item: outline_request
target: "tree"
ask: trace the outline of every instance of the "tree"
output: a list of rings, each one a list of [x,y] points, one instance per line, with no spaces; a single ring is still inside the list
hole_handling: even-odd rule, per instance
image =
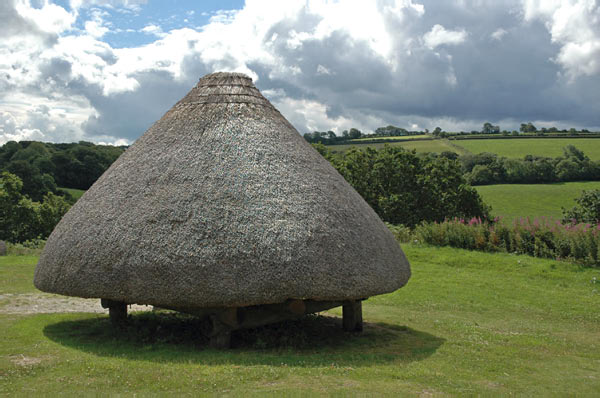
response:
[[[42,174],[38,168],[33,165],[27,160],[21,159],[12,160],[7,164],[5,170],[19,177],[23,184],[22,189],[22,193],[35,201],[40,201],[46,192],[57,192],[57,186],[53,177],[49,174]]]
[[[438,136],[442,133],[442,129],[440,127],[436,127],[433,132],[433,133],[434,136]]]
[[[361,137],[362,136],[362,132],[359,130],[355,128],[351,128],[349,132],[349,138],[352,139],[356,139]]]
[[[32,201],[22,195],[21,191],[23,187],[21,179],[15,175],[4,171],[0,176],[0,239],[12,242],[16,242],[29,239],[35,237],[34,234],[37,215]]]
[[[565,158],[574,158],[576,161],[581,162],[585,160],[589,160],[589,158],[584,154],[585,153],[573,145],[568,145],[565,147],[563,147],[563,154]]]
[[[380,136],[404,136],[409,135],[409,133],[406,129],[398,127],[391,125],[389,125],[385,127],[380,127],[375,130],[375,135]]]
[[[489,167],[486,165],[479,164],[474,166],[473,170],[467,176],[467,181],[472,185],[485,185],[492,184],[497,181],[495,181],[493,174]]]
[[[481,132],[484,134],[496,134],[500,132],[500,128],[499,126],[495,126],[488,122],[486,122],[485,124],[484,122],[483,128]]]
[[[57,223],[68,210],[70,206],[63,198],[50,193],[44,196],[42,203],[32,201],[22,193],[23,183],[19,177],[4,171],[0,176],[0,239],[12,242],[21,242],[36,238],[47,238]]]
[[[600,220],[600,190],[584,190],[579,198],[574,201],[578,204],[569,210],[562,208],[563,216],[563,223],[589,223],[598,224]]]
[[[526,124],[522,123],[520,127],[520,131],[524,133],[529,133],[536,132],[537,130],[535,126],[530,122]]]
[[[38,234],[42,237],[48,237],[58,223],[70,208],[70,204],[63,198],[52,193],[47,193],[39,207],[39,221]]]
[[[555,168],[555,172],[557,177],[560,181],[570,181],[577,180],[580,174],[580,170],[577,163],[569,159],[566,159],[559,161]]]
[[[386,145],[382,150],[369,147],[363,150],[353,149],[346,152],[333,162],[334,166],[376,212],[385,221],[395,224],[401,224],[413,227],[422,221],[442,221],[446,218],[459,217],[480,217],[485,218],[489,216],[489,209],[483,202],[475,190],[467,184],[463,176],[458,162],[444,157],[420,157],[413,151],[407,151],[400,147],[391,147]]]

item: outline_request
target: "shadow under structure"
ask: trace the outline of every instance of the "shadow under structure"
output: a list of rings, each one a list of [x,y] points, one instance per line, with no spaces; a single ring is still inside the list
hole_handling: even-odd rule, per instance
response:
[[[86,298],[99,298],[116,324],[127,320],[127,304],[145,304],[195,315],[210,320],[212,327],[208,333],[212,346],[229,347],[231,331],[299,317],[343,305],[343,328],[359,332],[362,327],[362,301],[370,296],[392,292],[406,284],[410,276],[410,266],[403,252],[383,222],[362,198],[326,160],[304,140],[298,132],[259,91],[247,75],[218,72],[202,77],[194,88],[141,136],[96,182],[77,202],[58,224],[49,238],[35,270],[34,285],[42,291]]]

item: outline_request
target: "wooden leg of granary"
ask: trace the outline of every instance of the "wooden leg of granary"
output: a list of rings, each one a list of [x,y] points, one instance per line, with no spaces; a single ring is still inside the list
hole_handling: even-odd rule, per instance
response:
[[[359,332],[363,330],[362,307],[362,303],[359,299],[355,301],[351,301],[343,303],[343,327],[345,331]]]
[[[123,302],[106,299],[101,299],[101,304],[103,308],[109,308],[109,316],[110,320],[113,325],[122,325],[126,322],[127,318],[127,304]]]
[[[232,331],[238,328],[238,313],[237,308],[229,308],[210,316],[212,327],[210,335],[210,340],[209,345],[213,348],[222,349],[231,348],[231,335]]]

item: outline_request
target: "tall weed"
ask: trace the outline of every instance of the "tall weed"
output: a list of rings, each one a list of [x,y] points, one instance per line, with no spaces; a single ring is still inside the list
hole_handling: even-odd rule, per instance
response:
[[[424,223],[416,227],[414,231],[415,238],[425,243],[440,246],[448,246],[473,250],[488,251],[502,251],[530,255],[536,257],[575,261],[586,266],[595,267],[600,266],[600,225],[583,224],[566,224],[543,217],[534,219],[524,218],[515,221],[512,226],[505,226],[495,222],[486,222],[479,219],[464,220],[455,218],[439,223]]]

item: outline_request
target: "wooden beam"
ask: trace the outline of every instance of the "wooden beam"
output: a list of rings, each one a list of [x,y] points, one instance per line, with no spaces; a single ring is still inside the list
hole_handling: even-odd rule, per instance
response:
[[[220,314],[213,314],[209,317],[212,324],[212,328],[209,335],[209,343],[210,347],[218,349],[226,349],[230,348],[231,344],[231,332],[235,328],[231,326],[224,323]]]
[[[121,326],[126,322],[127,318],[127,304],[124,302],[107,299],[101,299],[101,307],[109,309],[109,317],[112,324]]]
[[[354,332],[359,332],[363,330],[362,307],[362,303],[359,299],[355,301],[351,301],[343,303],[343,326],[344,330]]]

